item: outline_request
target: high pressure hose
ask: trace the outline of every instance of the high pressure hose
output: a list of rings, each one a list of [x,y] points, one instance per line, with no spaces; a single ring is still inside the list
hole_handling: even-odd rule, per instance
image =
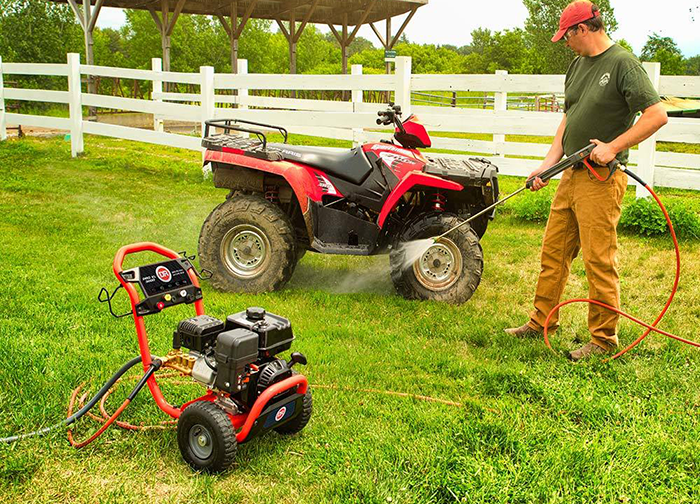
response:
[[[72,405],[68,417],[59,423],[33,432],[2,438],[0,438],[0,443],[9,443],[21,440],[26,438],[45,434],[50,431],[65,425],[66,426],[70,425],[86,414],[114,385],[124,374],[134,366],[142,361],[141,355],[125,363],[81,409],[72,414]],[[148,378],[160,365],[160,361],[156,358],[152,363],[158,363],[156,368],[151,371],[154,365],[152,364],[142,379],[129,396],[129,402],[138,393],[145,383]]]
[[[649,191],[661,209],[664,215],[675,247],[676,265],[675,278],[671,292],[662,310],[655,320],[652,324],[648,324],[614,307],[593,299],[583,298],[571,299],[560,303],[553,308],[549,313],[545,321],[544,328],[544,340],[547,347],[553,351],[548,335],[548,330],[550,318],[562,307],[569,304],[580,302],[584,302],[600,306],[621,315],[646,328],[645,332],[629,345],[605,361],[616,359],[623,355],[636,346],[647,337],[649,333],[653,331],[679,341],[696,347],[700,347],[700,343],[688,340],[659,329],[656,327],[667,311],[677,291],[680,275],[680,251],[676,235],[671,220],[667,211],[660,199],[650,186],[634,173],[621,166],[621,169]]]
[[[159,359],[154,359],[145,373],[122,404],[116,411],[94,434],[84,441],[80,442],[76,442],[73,437],[71,429],[68,429],[68,439],[72,446],[76,448],[81,448],[88,445],[103,433],[117,418],[131,402],[144,386],[153,374],[161,367],[162,363]],[[69,406],[68,413],[70,416],[76,398],[79,391],[79,387],[73,392]],[[80,410],[85,409],[85,407]]]

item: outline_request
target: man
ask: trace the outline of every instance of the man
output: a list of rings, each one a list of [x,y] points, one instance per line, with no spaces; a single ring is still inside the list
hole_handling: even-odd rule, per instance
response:
[[[576,1],[569,4],[561,14],[559,28],[551,41],[556,42],[562,39],[578,55],[567,71],[565,82],[565,112],[552,144],[541,166],[529,176],[534,177],[560,160],[591,143],[597,144],[590,157],[600,175],[607,177],[609,173],[606,165],[616,157],[624,165],[628,159],[628,149],[649,137],[667,122],[667,115],[646,73],[634,55],[612,41],[607,35],[597,6],[588,1]],[[620,286],[617,265],[617,241],[616,228],[620,217],[622,200],[627,184],[627,175],[618,169],[606,182],[598,181],[584,166],[565,171],[553,200],[542,246],[540,276],[537,284],[533,310],[527,323],[521,327],[506,329],[506,333],[518,337],[536,336],[542,333],[547,315],[560,300],[569,274],[572,260],[582,251],[589,287],[589,297],[619,308]],[[618,345],[617,328],[618,314],[590,303],[588,317],[591,342],[569,354],[573,360],[610,352]],[[536,191],[549,184],[535,177],[532,190]],[[549,331],[557,328],[558,314],[554,314],[550,320]],[[632,125],[637,111],[643,112],[638,121]]]

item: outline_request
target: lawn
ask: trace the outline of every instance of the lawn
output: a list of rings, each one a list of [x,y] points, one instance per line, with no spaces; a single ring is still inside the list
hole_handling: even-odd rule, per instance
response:
[[[282,437],[273,433],[241,446],[233,469],[218,476],[197,475],[181,460],[173,428],[132,432],[113,428],[84,450],[71,449],[64,430],[0,447],[0,499],[3,503],[179,502],[305,503],[592,502],[700,502],[700,355],[696,349],[653,335],[620,360],[605,365],[600,359],[572,365],[563,354],[587,339],[585,306],[566,307],[553,355],[540,340],[513,340],[501,329],[524,322],[533,296],[543,225],[519,222],[505,206],[482,239],[485,259],[484,277],[473,299],[461,306],[403,300],[392,291],[387,257],[362,258],[306,254],[285,290],[260,296],[219,293],[203,282],[206,312],[220,318],[255,304],[291,319],[297,338],[292,348],[308,356],[307,374],[314,394],[314,414],[308,427],[298,436]],[[72,389],[84,382],[93,392],[138,351],[131,318],[115,320],[97,300],[99,288],[117,286],[110,267],[116,250],[129,242],[154,241],[178,251],[195,252],[201,222],[226,194],[202,178],[199,153],[87,136],[85,156],[71,160],[69,143],[60,138],[11,140],[0,144],[0,269],[4,286],[0,293],[0,437],[47,427],[63,419]],[[646,239],[624,234],[621,238],[622,308],[651,322],[664,303],[673,279],[673,247],[667,238]],[[680,290],[661,327],[686,338],[697,339],[700,314],[700,245],[696,240],[682,243],[683,270]],[[183,306],[146,319],[154,354],[166,354],[177,322],[194,312]],[[125,420],[153,425],[165,419],[145,390],[123,414]],[[564,297],[586,296],[587,290],[582,262],[577,260]],[[165,384],[165,398],[194,397],[200,388]],[[385,394],[376,391],[408,392],[459,403],[455,405]],[[621,342],[630,343],[641,330],[625,320],[620,325]],[[84,440],[98,425],[87,418],[76,425],[77,437]],[[131,387],[122,385],[107,402],[113,411]],[[523,180],[502,177],[503,191],[515,189]],[[676,198],[697,198],[697,192],[661,191]],[[116,310],[127,307],[123,292]]]

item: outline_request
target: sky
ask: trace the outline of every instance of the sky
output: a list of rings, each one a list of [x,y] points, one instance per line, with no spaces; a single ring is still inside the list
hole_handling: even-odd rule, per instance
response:
[[[405,32],[411,42],[441,45],[448,44],[459,46],[469,44],[471,31],[480,27],[496,31],[524,26],[527,11],[521,0],[488,0],[484,3],[467,0],[429,0],[428,4],[418,10]],[[624,38],[631,44],[635,53],[639,54],[648,36],[655,32],[673,38],[686,58],[700,53],[700,0],[665,0],[659,3],[648,0],[610,0],[619,26],[617,31],[610,34],[614,39]],[[125,18],[121,10],[114,8],[103,8],[97,21],[97,26],[116,28],[124,24]],[[369,27],[362,27],[358,34],[379,46],[378,39]],[[392,20],[394,31],[401,25],[402,21]],[[641,5],[653,5],[653,10],[642,11]],[[377,27],[380,33],[384,33],[384,24],[380,23]],[[319,27],[324,31],[328,31],[327,27]]]

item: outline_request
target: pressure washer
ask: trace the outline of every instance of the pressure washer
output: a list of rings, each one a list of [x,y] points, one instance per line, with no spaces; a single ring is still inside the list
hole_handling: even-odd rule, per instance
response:
[[[11,442],[30,436],[43,434],[54,428],[72,424],[89,412],[130,368],[141,362],[144,374],[123,403],[91,437],[81,442],[75,442],[69,430],[69,441],[78,448],[88,445],[104,432],[119,416],[146,384],[158,407],[169,416],[177,420],[177,441],[183,458],[194,470],[213,473],[226,470],[232,463],[236,454],[237,446],[271,430],[285,435],[301,431],[309,422],[312,412],[312,398],[307,379],[292,368],[296,364],[305,365],[308,361],[302,353],[293,352],[288,362],[275,356],[291,347],[294,337],[290,321],[256,306],[228,316],[225,321],[205,314],[198,273],[191,262],[195,257],[177,253],[156,243],[143,242],[124,246],[116,253],[112,268],[120,284],[111,294],[103,287],[97,299],[108,304],[110,313],[117,318],[133,315],[140,354],[128,362],[76,413],[71,413],[78,390],[73,395],[67,418],[59,424],[27,434],[3,438],[0,442]],[[151,355],[144,317],[181,304],[194,304],[196,316],[181,321],[174,332],[172,350],[163,357]],[[168,368],[207,388],[206,394],[178,406],[169,404],[165,399],[156,380],[156,371]],[[162,255],[168,260],[123,270],[123,264],[126,256],[146,251]],[[112,299],[122,287],[127,292],[131,305],[130,312],[118,314],[113,311]]]
[[[590,161],[590,156],[597,145],[591,143],[542,172],[535,177],[528,178],[524,186],[515,191],[445,232],[428,240],[431,244],[437,242],[455,230],[465,225],[504,203],[509,199],[532,187],[536,177],[543,181],[547,181],[566,170],[580,164],[590,171],[597,180],[604,182],[610,179],[616,170],[620,169],[635,180],[650,193],[663,212],[675,247],[676,267],[674,282],[671,292],[662,310],[652,324],[648,324],[614,307],[593,299],[579,298],[568,300],[560,303],[551,310],[546,319],[544,329],[544,342],[549,349],[553,350],[549,339],[548,330],[550,318],[562,307],[572,303],[584,302],[597,305],[621,315],[646,328],[645,332],[629,345],[612,356],[609,360],[615,360],[636,346],[653,331],[684,343],[700,348],[700,343],[683,338],[661,330],[656,327],[667,311],[676,293],[680,276],[680,251],[676,235],[669,214],[658,196],[649,185],[636,174],[629,170],[615,159],[608,164],[609,173],[605,178],[598,173]]]

